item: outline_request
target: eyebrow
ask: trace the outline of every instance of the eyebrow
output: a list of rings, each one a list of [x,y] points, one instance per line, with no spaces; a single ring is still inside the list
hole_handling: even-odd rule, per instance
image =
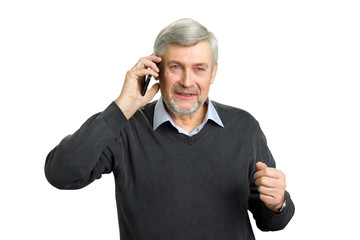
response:
[[[197,63],[199,64],[195,64],[195,66],[201,66],[205,68],[208,68],[209,67],[207,63]]]
[[[183,64],[175,60],[171,60],[167,62],[168,66],[170,64],[177,64],[181,66],[183,66]],[[202,67],[207,68],[210,66],[206,63],[195,63],[194,66],[204,66]]]
[[[171,64],[175,64],[182,65],[180,62],[173,60],[171,60],[167,62],[167,65]]]

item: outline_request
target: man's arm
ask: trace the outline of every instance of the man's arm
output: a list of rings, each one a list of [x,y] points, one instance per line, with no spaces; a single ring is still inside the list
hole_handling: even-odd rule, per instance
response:
[[[266,207],[264,203],[260,199],[259,201],[258,193],[256,193],[257,189],[258,188],[254,187],[251,194],[252,202],[251,206],[249,206],[249,210],[253,213],[253,216],[256,221],[257,227],[262,231],[276,231],[284,229],[291,219],[294,214],[295,208],[290,196],[286,190],[285,193],[285,197],[286,205],[281,212],[275,213]]]
[[[45,174],[49,182],[54,186],[61,189],[79,189],[89,184],[96,179],[100,178],[102,173],[111,173],[114,163],[114,153],[110,146],[115,143],[115,138],[126,125],[128,121],[137,110],[148,103],[155,95],[159,89],[159,84],[154,84],[153,87],[146,92],[145,96],[141,96],[141,87],[144,80],[144,76],[150,74],[157,78],[159,70],[154,62],[161,62],[161,58],[154,55],[142,58],[139,61],[131,70],[127,72],[123,87],[120,95],[106,110],[91,117],[82,125],[80,129],[73,134],[66,137],[47,155],[45,166]]]
[[[73,134],[66,137],[48,154],[45,164],[45,174],[49,182],[54,186],[60,189],[78,189],[86,186],[96,179],[100,178],[102,174],[111,172],[114,164],[113,152],[110,146],[115,144],[115,136],[127,125],[127,120],[115,103],[112,103],[106,110],[91,117]]]
[[[252,167],[251,183],[250,188],[249,210],[253,213],[253,216],[259,229],[263,231],[274,231],[283,229],[289,222],[294,214],[295,209],[294,204],[291,199],[290,195],[286,190],[285,175],[280,170],[276,169],[276,164],[267,146],[266,139],[259,126],[257,139],[256,162]],[[285,201],[286,205],[283,208]]]

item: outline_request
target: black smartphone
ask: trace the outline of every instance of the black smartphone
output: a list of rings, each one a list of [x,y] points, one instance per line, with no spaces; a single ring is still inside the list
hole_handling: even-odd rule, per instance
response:
[[[142,89],[141,95],[144,96],[146,92],[151,79],[152,75],[146,75],[144,85]]]
[[[148,88],[150,81],[152,77],[152,75],[147,75],[145,76],[145,80],[141,93],[141,95],[144,96]],[[159,67],[159,63],[156,63],[157,67],[160,69]]]

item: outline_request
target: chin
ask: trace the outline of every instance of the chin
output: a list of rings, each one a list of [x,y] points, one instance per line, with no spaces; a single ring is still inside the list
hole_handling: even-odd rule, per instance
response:
[[[176,115],[181,115],[192,114],[199,110],[202,106],[204,102],[199,102],[199,101],[195,104],[191,106],[182,106],[176,103],[173,99],[167,100],[162,99],[167,107],[170,111]]]

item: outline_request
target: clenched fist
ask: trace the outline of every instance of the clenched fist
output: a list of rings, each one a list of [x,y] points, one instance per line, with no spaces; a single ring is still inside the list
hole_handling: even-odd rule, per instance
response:
[[[285,174],[281,171],[275,168],[270,168],[265,164],[261,162],[257,162],[256,167],[258,171],[254,175],[255,183],[258,188],[260,194],[260,198],[264,203],[268,209],[274,212],[279,212],[279,210],[282,206],[285,200],[285,191],[286,187]]]

